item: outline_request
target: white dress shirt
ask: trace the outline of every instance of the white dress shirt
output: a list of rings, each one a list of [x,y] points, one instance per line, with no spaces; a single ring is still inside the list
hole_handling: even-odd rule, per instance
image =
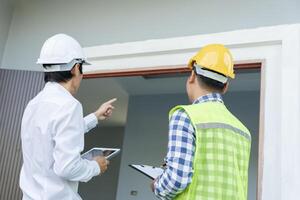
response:
[[[40,93],[29,102],[24,112],[21,128],[21,133],[23,160],[23,164],[20,176],[20,186],[23,193],[23,200],[77,200],[82,198],[77,194],[78,186],[78,181],[86,182],[100,173],[100,169],[96,161],[89,161],[81,158],[80,154],[84,148],[84,133],[95,127],[98,121],[95,115],[91,114],[84,118],[83,117],[82,105],[60,84],[52,82],[48,82]]]

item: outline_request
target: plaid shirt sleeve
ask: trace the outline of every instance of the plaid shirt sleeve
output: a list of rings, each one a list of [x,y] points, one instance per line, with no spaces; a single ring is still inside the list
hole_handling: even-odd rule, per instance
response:
[[[155,180],[154,186],[155,190],[154,191],[156,196],[161,199],[171,199],[181,192],[191,183],[193,174],[193,168],[192,170],[195,147],[195,140],[194,129],[191,123],[190,119],[184,110],[176,110],[171,117],[169,125],[169,136],[168,151],[167,155],[165,159],[166,164],[166,168],[163,174]]]

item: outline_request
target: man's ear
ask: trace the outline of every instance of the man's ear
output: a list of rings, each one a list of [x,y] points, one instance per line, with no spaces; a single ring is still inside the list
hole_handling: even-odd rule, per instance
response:
[[[197,78],[196,76],[197,76],[194,71],[192,71],[188,79],[188,81],[190,84],[195,82]]]
[[[225,86],[222,91],[223,95],[224,94],[228,91],[229,83],[230,82],[226,82],[225,85]]]
[[[76,73],[80,73],[79,70],[79,64],[77,64],[72,68],[71,73],[74,77],[76,74]]]

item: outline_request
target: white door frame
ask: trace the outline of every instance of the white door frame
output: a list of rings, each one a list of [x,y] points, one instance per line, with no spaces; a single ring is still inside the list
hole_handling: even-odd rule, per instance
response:
[[[299,124],[300,116],[300,109],[299,105],[300,99],[300,24],[294,24],[292,25],[285,25],[220,33],[143,41],[108,45],[104,45],[85,48],[87,58],[91,61],[92,65],[85,74],[99,73],[111,70],[117,71],[137,69],[161,66],[172,66],[185,65],[190,57],[200,48],[206,44],[211,43],[220,43],[224,44],[231,49],[236,63],[251,63],[259,61],[263,63],[262,68],[261,108],[260,123],[260,137],[259,178],[258,199],[267,200],[290,200],[298,199],[300,195],[300,128]]]

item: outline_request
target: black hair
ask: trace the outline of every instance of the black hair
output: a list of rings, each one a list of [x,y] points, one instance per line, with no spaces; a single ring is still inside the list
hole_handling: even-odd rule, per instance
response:
[[[217,91],[223,91],[226,85],[226,83],[223,83],[210,78],[206,77],[202,75],[198,75],[195,70],[195,69],[194,67],[194,71],[197,77],[198,82],[201,83],[210,88]],[[218,74],[223,76],[225,76],[217,72],[213,71],[211,71]],[[204,69],[210,71],[212,70]]]
[[[45,72],[44,75],[44,81],[45,83],[50,82],[55,82],[59,83],[63,82],[65,83],[70,80],[73,76],[70,69],[70,71],[66,71],[50,72]],[[80,64],[79,69],[79,70],[82,75],[82,64]],[[48,65],[43,65],[44,69],[45,68],[51,67]],[[72,70],[74,68],[73,66]]]

